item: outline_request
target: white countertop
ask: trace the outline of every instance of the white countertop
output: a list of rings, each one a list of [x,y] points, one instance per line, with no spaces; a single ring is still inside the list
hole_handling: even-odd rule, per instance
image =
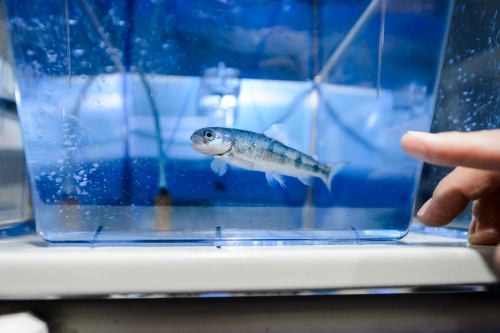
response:
[[[38,298],[88,296],[119,296],[164,294],[275,292],[331,290],[366,288],[370,289],[454,285],[458,284],[479,285],[494,283],[499,281],[490,264],[494,254],[494,247],[469,247],[463,238],[452,238],[418,233],[413,231],[401,241],[392,243],[363,244],[320,246],[288,246],[274,247],[268,246],[204,247],[144,246],[49,246],[37,237],[32,236],[0,241],[0,298]]]

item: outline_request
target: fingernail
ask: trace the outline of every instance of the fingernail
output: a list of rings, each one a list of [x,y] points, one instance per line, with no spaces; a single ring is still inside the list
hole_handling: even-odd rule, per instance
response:
[[[419,220],[423,217],[424,217],[428,208],[431,204],[432,200],[432,198],[428,200],[421,206],[417,213],[417,217]]]
[[[476,245],[494,245],[499,244],[500,240],[500,232],[495,229],[492,228],[488,229],[484,229],[478,230],[468,235],[469,244],[470,243]]]
[[[409,135],[418,137],[423,138],[427,138],[432,137],[430,133],[429,132],[417,131],[413,131],[411,130],[406,132],[406,135]]]
[[[435,133],[426,132],[420,131],[409,131],[405,134],[408,135],[409,135],[419,139],[419,140],[423,140],[427,141],[431,140],[433,142],[439,138]]]

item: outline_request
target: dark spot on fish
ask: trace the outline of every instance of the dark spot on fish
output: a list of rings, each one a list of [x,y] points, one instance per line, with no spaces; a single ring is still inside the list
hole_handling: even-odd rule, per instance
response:
[[[319,166],[316,164],[315,163],[312,167],[312,168],[314,172],[318,172],[319,170]]]
[[[272,151],[273,153],[275,145],[275,141],[270,141],[268,149],[271,153]]]
[[[255,152],[256,148],[256,144],[257,143],[253,142],[248,146],[248,152],[251,154]]]
[[[295,167],[299,167],[302,163],[302,158],[303,157],[299,156],[295,159],[294,163],[295,165]]]

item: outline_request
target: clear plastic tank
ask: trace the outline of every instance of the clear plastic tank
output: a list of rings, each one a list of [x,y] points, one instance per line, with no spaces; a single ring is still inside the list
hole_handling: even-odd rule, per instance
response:
[[[235,243],[304,241],[311,242],[385,240],[403,237],[409,228],[421,164],[404,155],[398,140],[407,130],[428,130],[431,122],[451,4],[443,0],[317,1],[103,1],[83,0],[49,1],[5,0],[19,90],[17,96],[32,187],[37,229],[49,241],[113,242],[118,241],[217,242]],[[212,157],[198,152],[191,147],[191,134],[202,127],[215,126],[244,129],[261,134],[276,124],[288,134],[288,146],[309,155],[322,164],[337,163],[343,166],[330,182],[331,192],[322,180],[314,176],[306,186],[297,177],[284,176],[285,187],[268,183],[262,171],[232,166],[220,177],[211,170]]]

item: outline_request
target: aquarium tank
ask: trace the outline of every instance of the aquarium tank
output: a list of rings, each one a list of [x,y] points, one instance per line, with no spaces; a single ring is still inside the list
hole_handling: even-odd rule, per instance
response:
[[[430,130],[452,5],[451,1],[440,0],[310,0],[221,0],[217,1],[127,0],[123,1],[81,0],[46,1],[4,0],[17,81],[16,101],[20,117],[38,232],[51,242],[158,242],[192,244],[270,244],[392,240],[405,236],[410,224],[422,164],[402,153],[400,137],[409,130]],[[226,148],[219,148],[205,148],[217,142]]]

